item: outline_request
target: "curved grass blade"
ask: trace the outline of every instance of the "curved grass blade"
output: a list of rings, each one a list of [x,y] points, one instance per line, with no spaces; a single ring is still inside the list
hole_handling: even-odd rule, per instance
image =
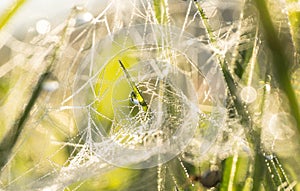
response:
[[[13,149],[16,144],[19,137],[23,129],[31,111],[40,94],[41,93],[43,84],[50,74],[50,72],[46,71],[45,73],[41,75],[32,93],[28,103],[20,116],[18,120],[16,120],[14,124],[7,133],[2,140],[0,144],[0,172],[6,164],[11,154]]]
[[[265,34],[266,41],[269,46],[273,60],[272,64],[274,68],[276,77],[281,89],[285,92],[289,101],[289,107],[290,105],[292,115],[295,117],[297,124],[297,128],[300,133],[300,115],[299,108],[295,93],[291,84],[289,72],[290,60],[287,56],[284,51],[284,47],[279,38],[277,37],[279,36],[274,26],[266,4],[265,0],[254,0],[255,3],[260,15],[260,18]]]

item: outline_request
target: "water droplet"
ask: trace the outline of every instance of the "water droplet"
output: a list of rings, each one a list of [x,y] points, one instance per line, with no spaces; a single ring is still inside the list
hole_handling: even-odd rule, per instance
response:
[[[90,12],[84,11],[78,13],[76,18],[76,22],[75,26],[79,26],[90,22],[92,21],[94,17],[93,16]]]
[[[268,84],[265,84],[265,88],[267,92],[270,92],[271,88],[272,87]]]
[[[80,5],[77,5],[73,8],[77,11],[81,11],[84,10],[84,7]]]
[[[139,105],[139,102],[134,92],[131,92],[130,96],[129,97],[129,101],[134,105]]]
[[[267,161],[268,160],[272,160],[274,156],[271,154],[269,155],[265,155],[266,160],[267,158],[266,163]]]
[[[59,84],[58,81],[54,80],[48,80],[44,82],[42,88],[43,86],[43,89],[47,91],[52,92],[58,89],[59,88]]]
[[[44,19],[40,19],[42,20],[37,21],[35,27],[36,27],[36,31],[40,34],[42,34],[42,35],[47,33],[50,32],[51,28],[51,24],[48,20]]]
[[[251,103],[255,101],[257,97],[257,93],[255,89],[254,88],[250,86],[247,86],[243,88],[240,94],[242,100],[247,103]]]

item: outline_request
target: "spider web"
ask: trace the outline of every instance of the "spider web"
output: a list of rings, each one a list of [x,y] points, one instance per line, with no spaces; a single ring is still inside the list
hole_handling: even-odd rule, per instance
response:
[[[164,1],[158,6],[150,0],[102,1],[103,5],[90,12],[85,5],[70,8],[70,13],[64,21],[53,28],[46,34],[29,33],[22,41],[7,33],[2,34],[1,47],[5,47],[10,53],[11,58],[1,66],[1,76],[17,76],[20,71],[24,72],[23,76],[12,84],[14,88],[5,102],[5,108],[16,107],[15,113],[22,108],[18,106],[25,102],[23,98],[13,99],[12,95],[23,92],[28,96],[28,90],[36,84],[37,78],[32,71],[38,76],[51,68],[51,76],[43,85],[44,90],[35,107],[22,136],[2,174],[1,183],[4,189],[13,190],[22,186],[22,190],[80,190],[81,184],[92,178],[99,177],[105,179],[106,173],[120,167],[132,168],[131,176],[127,182],[133,182],[138,179],[138,184],[132,183],[116,189],[141,190],[163,190],[186,189],[197,190],[201,185],[193,185],[186,165],[196,165],[202,162],[232,154],[232,146],[237,142],[244,142],[243,128],[238,128],[238,136],[233,136],[224,144],[219,141],[228,127],[224,125],[226,118],[225,102],[226,96],[225,83],[217,60],[220,55],[225,56],[234,46],[243,31],[239,27],[242,1],[225,2],[221,1],[200,2],[210,19],[219,44],[213,47],[209,42],[207,30],[203,24],[200,13],[194,1]],[[133,82],[141,93],[149,109],[145,112],[131,95],[133,91],[128,78],[119,66],[118,59],[123,62]],[[19,157],[24,157],[24,150],[31,148],[35,153],[31,165],[22,172],[10,172],[18,163]],[[46,144],[45,153],[38,147]],[[41,137],[46,140],[34,142]],[[159,21],[158,13],[163,15]]]

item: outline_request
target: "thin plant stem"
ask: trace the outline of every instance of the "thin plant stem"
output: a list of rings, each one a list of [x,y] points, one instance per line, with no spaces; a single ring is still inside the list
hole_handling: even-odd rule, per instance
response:
[[[0,30],[5,26],[14,15],[17,11],[26,1],[27,0],[17,0],[15,4],[14,2],[14,5],[5,11],[0,17]]]
[[[32,109],[36,102],[42,90],[42,86],[45,81],[49,75],[51,73],[47,72],[43,74],[42,74],[39,79],[32,93],[28,103],[18,119],[15,122],[13,126],[7,133],[2,140],[0,144],[0,172],[6,164],[11,154],[13,149],[16,144],[19,137],[24,127]]]
[[[213,43],[217,40],[216,39],[213,33],[213,30],[209,23],[208,18],[206,15],[205,11],[203,9],[200,5],[199,2],[195,2],[195,5],[199,12],[200,16],[202,20],[202,22],[205,28],[209,38],[210,42]]]

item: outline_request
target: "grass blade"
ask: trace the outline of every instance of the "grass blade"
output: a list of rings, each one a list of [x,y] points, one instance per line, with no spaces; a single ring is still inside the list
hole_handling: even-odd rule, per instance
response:
[[[259,12],[260,16],[261,23],[264,30],[266,41],[269,46],[273,58],[273,62],[272,62],[274,70],[276,77],[281,89],[284,91],[287,96],[291,110],[291,112],[295,119],[297,123],[297,128],[300,133],[300,116],[298,104],[289,76],[289,66],[291,66],[290,60],[287,56],[284,51],[284,45],[280,41],[279,36],[274,26],[266,4],[265,0],[254,0],[254,1]]]
[[[14,15],[17,11],[26,1],[27,0],[17,0],[17,1],[13,6],[6,10],[9,10],[5,12],[0,16],[0,31],[3,28]]]
[[[39,79],[33,91],[28,103],[19,118],[19,119],[16,120],[14,124],[7,133],[2,140],[0,144],[0,172],[6,164],[11,154],[14,147],[15,146],[22,131],[28,118],[31,111],[41,92],[43,84],[49,75],[51,73],[47,72],[43,74],[42,74]]]

